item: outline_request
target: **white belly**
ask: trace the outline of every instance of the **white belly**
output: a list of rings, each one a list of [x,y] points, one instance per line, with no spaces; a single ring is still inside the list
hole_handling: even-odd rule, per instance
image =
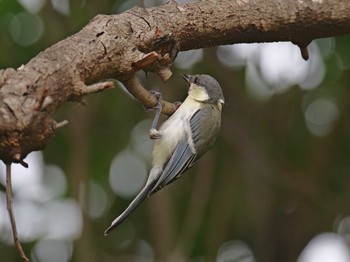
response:
[[[153,151],[153,167],[162,167],[166,161],[167,162],[178,143],[183,137],[188,137],[190,130],[189,121],[193,114],[201,107],[201,103],[198,102],[188,97],[173,115],[166,121],[162,125],[159,130],[163,133],[162,137],[160,139],[156,140]]]

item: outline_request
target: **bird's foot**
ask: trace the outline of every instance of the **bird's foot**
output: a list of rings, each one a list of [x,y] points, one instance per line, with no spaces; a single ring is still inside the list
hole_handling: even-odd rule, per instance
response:
[[[149,132],[149,135],[150,139],[158,139],[162,137],[163,136],[163,132],[156,130],[158,129],[152,128],[151,128]]]
[[[153,110],[157,110],[161,105],[162,101],[162,96],[160,92],[155,90],[149,90],[149,91],[157,100],[157,105],[152,107],[152,106],[150,107],[144,106],[145,111],[149,112],[149,111]]]

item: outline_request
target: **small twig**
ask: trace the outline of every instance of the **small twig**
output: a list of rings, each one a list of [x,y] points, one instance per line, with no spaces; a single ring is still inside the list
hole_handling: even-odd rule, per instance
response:
[[[11,171],[11,163],[6,163],[6,197],[7,209],[9,214],[11,225],[13,236],[14,242],[17,249],[23,260],[24,261],[28,262],[30,261],[25,254],[19,241],[17,232],[16,223],[13,210],[12,201],[13,203],[12,194]]]
[[[292,41],[292,43],[298,46],[300,50],[300,53],[303,59],[306,61],[309,59],[309,54],[308,47],[311,42],[311,40],[307,40],[305,39],[302,41]]]
[[[135,71],[143,70],[149,67],[160,57],[158,53],[154,51],[151,52],[146,54],[138,61],[134,63],[132,63],[132,67],[133,66]]]
[[[299,46],[302,58],[306,61],[309,59],[309,54],[307,46],[303,47],[301,46]]]
[[[61,128],[67,125],[68,123],[69,125],[69,121],[67,120],[63,120],[63,121],[56,123],[55,127],[57,128],[55,129]]]
[[[27,168],[30,166],[20,157],[22,156],[18,153],[14,155],[14,160],[16,161],[13,161],[20,164],[24,167]]]
[[[170,69],[166,67],[163,68],[156,72],[159,77],[160,77],[163,82],[165,82],[171,77],[172,73]]]
[[[114,87],[114,83],[111,81],[107,81],[105,82],[101,82],[89,85],[84,85],[86,84],[82,82],[78,85],[76,87],[80,95],[87,95],[103,91],[106,89],[112,88]]]
[[[123,82],[123,83],[127,90],[138,100],[147,108],[154,108],[157,104],[157,100],[155,96],[150,92],[143,87],[137,79],[135,75],[132,75],[134,76]],[[176,110],[177,108],[175,104],[167,102],[163,100],[162,107],[162,113],[169,116],[173,114]]]

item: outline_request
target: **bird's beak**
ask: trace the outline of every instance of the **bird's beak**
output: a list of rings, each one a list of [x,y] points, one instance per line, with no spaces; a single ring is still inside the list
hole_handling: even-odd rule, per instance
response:
[[[189,83],[190,83],[190,81],[191,75],[185,74],[181,74],[182,78]]]

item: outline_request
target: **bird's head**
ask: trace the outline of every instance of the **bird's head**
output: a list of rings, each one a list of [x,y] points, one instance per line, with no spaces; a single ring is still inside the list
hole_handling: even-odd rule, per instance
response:
[[[209,103],[214,104],[219,104],[221,108],[221,106],[224,102],[224,98],[220,84],[212,77],[208,75],[203,74],[193,75],[182,74],[182,76],[189,84],[189,96],[193,99],[199,102]]]

